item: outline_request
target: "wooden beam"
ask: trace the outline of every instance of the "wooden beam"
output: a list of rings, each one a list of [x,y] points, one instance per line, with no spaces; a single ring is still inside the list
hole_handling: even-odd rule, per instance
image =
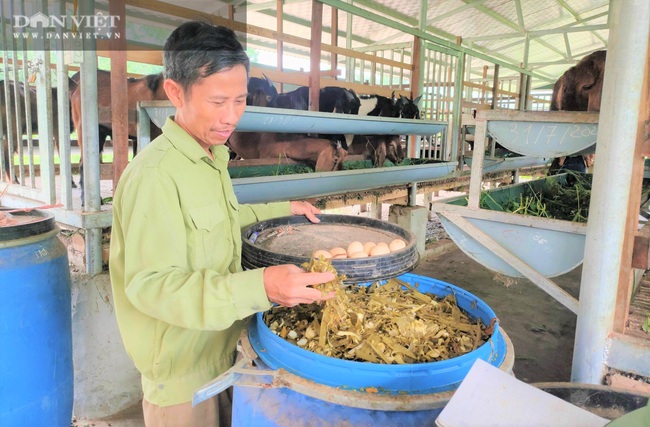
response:
[[[284,0],[276,0],[276,7],[277,11],[276,20],[276,29],[279,34],[283,34],[283,6]],[[278,71],[283,71],[283,42],[280,38],[277,41],[276,53],[277,55],[277,62],[276,67]],[[279,94],[284,92],[282,83],[280,83],[280,87],[278,88]]]
[[[421,72],[422,65],[421,60],[422,55],[423,41],[420,37],[414,36],[412,58],[411,77],[410,88],[413,99],[420,95],[419,91],[422,73]]]
[[[111,84],[111,110],[112,134],[111,139],[113,143],[114,156],[113,163],[113,189],[116,189],[118,181],[127,165],[129,149],[128,144],[128,102],[127,79],[127,47],[126,38],[113,38],[109,41],[111,62],[111,70],[110,74]],[[126,20],[126,7],[124,2],[109,2],[109,15],[121,17],[116,21],[117,27],[115,31],[122,34],[126,34],[125,26]]]
[[[309,92],[309,111],[319,111],[320,79],[320,67],[321,53],[322,31],[323,4],[317,0],[312,0],[312,21],[311,34],[310,57]]]
[[[495,64],[494,69],[492,91],[491,109],[495,109],[497,106],[498,89],[499,85],[499,65]]]
[[[331,7],[331,34],[330,45],[335,47],[338,46],[338,9],[334,7]],[[338,56],[336,53],[332,53],[330,59],[330,66],[331,70],[336,70],[338,67]]]
[[[647,223],[642,229],[635,233],[633,247],[632,264],[632,268],[646,270],[650,269],[650,223]]]

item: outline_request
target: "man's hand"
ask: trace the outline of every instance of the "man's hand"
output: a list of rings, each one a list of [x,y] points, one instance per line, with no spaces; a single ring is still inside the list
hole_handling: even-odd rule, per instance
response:
[[[290,203],[292,215],[303,215],[307,217],[312,223],[319,223],[320,221],[315,215],[321,213],[320,210],[308,202],[300,201],[291,201]]]
[[[305,303],[311,303],[332,298],[335,293],[324,294],[320,291],[310,286],[328,282],[334,280],[335,275],[329,272],[319,273],[315,273],[307,272],[294,265],[287,264],[282,265],[266,267],[264,271],[264,286],[269,300],[283,306],[292,307],[298,304]]]

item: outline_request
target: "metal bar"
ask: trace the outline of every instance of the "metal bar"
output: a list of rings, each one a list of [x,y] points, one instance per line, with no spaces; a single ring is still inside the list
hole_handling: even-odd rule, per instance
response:
[[[464,54],[457,58],[454,80],[454,92],[452,118],[451,130],[452,134],[451,142],[452,141],[450,154],[454,155],[456,160],[458,161],[462,169],[462,161],[461,157],[464,150],[464,140],[461,140],[460,132],[461,128],[462,112],[463,79],[466,55]],[[446,159],[451,159],[448,155]]]
[[[70,114],[68,90],[69,90],[69,82],[63,44],[62,28],[58,26],[57,31],[61,38],[56,42],[57,80],[57,95],[58,133],[56,136],[58,141],[60,168],[61,192],[60,199],[63,203],[65,208],[69,210],[73,208],[72,191],[71,151],[70,140]],[[65,13],[65,0],[59,0],[59,13],[63,16]]]
[[[607,358],[606,343],[613,326],[619,275],[623,254],[623,244],[627,212],[616,207],[628,206],[632,179],[633,158],[641,97],[640,90],[644,79],[645,57],[638,52],[647,52],[650,28],[650,3],[644,0],[611,0],[609,20],[610,27],[608,57],[605,67],[605,75],[609,77],[604,80],[596,153],[599,160],[595,168],[590,206],[596,207],[590,211],[580,294],[580,300],[573,360],[572,381],[597,384],[602,381]]]
[[[81,66],[81,95],[83,112],[82,116],[83,138],[83,171],[85,203],[84,210],[88,212],[96,212],[101,210],[100,178],[98,135],[98,111],[95,107],[97,103],[97,56],[95,39],[90,38],[84,38],[83,62]],[[98,228],[91,228],[86,231],[86,272],[92,276],[98,274],[102,271],[102,255],[101,244],[102,230]],[[84,16],[94,14],[95,0],[87,0],[79,4],[79,15]],[[91,31],[83,26],[82,31]]]
[[[408,197],[408,206],[412,207],[417,205],[417,182],[410,182],[408,188],[409,188]]]
[[[29,80],[27,66],[26,41],[20,37],[19,45],[17,49],[20,51],[23,59],[22,63],[23,77],[25,84],[25,95],[24,99],[26,134],[28,146],[28,167],[31,187],[34,188],[35,186],[34,165],[32,128],[31,124],[32,120],[31,103],[31,93],[29,85]],[[22,135],[19,138],[19,161],[21,178],[20,180],[23,185],[25,185],[23,171],[23,165],[24,149]],[[19,12],[22,16],[25,14],[24,7],[24,0],[19,1]],[[14,67],[15,71],[18,67]]]
[[[53,157],[54,153],[53,140],[53,114],[51,94],[50,59],[50,50],[49,43],[45,38],[45,32],[42,27],[38,29],[39,39],[34,41],[35,53],[34,57],[39,65],[36,73],[38,125],[39,133],[39,148],[41,167],[41,186],[42,196],[41,200],[46,203],[55,203],[56,199],[54,168]],[[46,0],[42,0],[38,3],[41,11],[48,11]]]
[[[83,214],[79,211],[68,210],[64,208],[54,208],[47,211],[53,214],[56,222],[69,225],[73,227],[88,229],[95,228],[99,229],[108,227],[112,225],[112,211],[109,205],[104,210],[90,214]],[[34,208],[43,205],[43,202],[37,201],[40,194],[37,190],[25,187],[12,188],[11,194],[7,192],[3,197],[3,203],[16,208]]]
[[[13,95],[15,100],[14,109],[14,124],[16,129],[15,150],[18,155],[18,180],[21,185],[25,185],[23,150],[22,107],[23,101],[26,97],[28,103],[30,94],[29,87],[25,81],[23,88],[25,95],[23,98],[20,93],[20,80],[18,72],[20,66],[17,61],[18,51],[15,41],[12,37],[10,47],[13,52],[14,57],[14,61],[12,69],[13,81]],[[10,15],[15,16],[14,6],[14,2],[10,2]],[[24,67],[26,58],[23,50],[23,65]]]
[[[8,77],[9,75],[8,61],[3,61],[4,87],[6,111],[6,133],[7,143],[2,146],[7,149],[5,154],[9,160],[8,166],[9,170],[3,172],[8,175],[11,182],[14,182],[15,178],[15,174],[13,166],[14,140],[14,135],[18,133],[14,131],[15,124],[13,121],[11,115],[11,90]],[[4,50],[3,51],[8,60],[9,52],[12,52],[12,65],[13,67],[17,66],[17,60],[15,50],[7,47],[14,42],[7,42],[12,38],[7,36],[5,30],[10,29],[9,25],[5,26],[3,23],[2,39]],[[13,101],[16,101],[15,96]]]
[[[151,141],[150,137],[151,133],[151,119],[149,113],[149,109],[142,106],[143,102],[139,102],[137,106],[137,141],[134,141],[134,152],[139,152],[147,146]],[[174,114],[175,109],[172,107],[169,111],[169,115]],[[161,129],[164,122],[161,118],[161,124],[157,124]]]
[[[356,191],[362,191],[387,186],[405,185],[412,182],[425,182],[450,175],[457,166],[456,161],[431,165],[403,166],[343,171],[311,173],[307,174],[264,177],[263,182],[258,178],[247,178],[233,179],[233,186],[238,199],[242,203],[265,203],[275,201],[297,200]]]
[[[527,82],[530,78],[524,74],[520,74],[520,81],[519,94],[520,92],[519,101],[519,110],[523,111],[527,109],[527,96],[526,92]],[[524,48],[523,63],[523,68],[528,68],[528,64],[530,43],[530,38],[527,36],[525,40]]]
[[[496,242],[481,230],[461,216],[453,213],[445,212],[442,214],[456,225],[465,231],[481,244],[487,248],[500,258],[525,276],[544,291],[574,313],[578,313],[578,301],[556,284],[544,276],[525,262]]]
[[[299,133],[331,133],[332,129],[337,129],[337,132],[357,134],[382,134],[393,135],[404,134],[426,135],[437,133],[446,127],[446,123],[419,120],[378,117],[364,117],[332,113],[313,112],[294,110],[247,106],[245,111],[237,126],[237,131]],[[167,117],[174,114],[175,110],[170,101],[148,101],[139,103],[140,107],[147,112],[152,121],[159,127],[163,125]]]
[[[317,0],[319,1],[347,12],[370,19],[376,22],[398,30],[406,34],[410,34],[454,50],[461,53],[466,53],[483,60],[493,63],[497,63],[505,68],[531,75],[545,81],[549,78],[527,70],[522,70],[508,62],[491,57],[476,50],[457,45],[453,42],[432,35],[429,28],[425,31],[421,31],[408,24],[402,23],[378,14],[351,5],[340,0]]]

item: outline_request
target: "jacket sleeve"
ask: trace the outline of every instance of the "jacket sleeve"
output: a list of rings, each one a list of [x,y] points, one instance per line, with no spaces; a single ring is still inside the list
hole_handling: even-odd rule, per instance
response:
[[[258,204],[246,204],[240,205],[239,214],[240,224],[243,229],[257,222],[278,217],[291,215],[290,202],[276,202],[278,203]]]
[[[119,214],[115,238],[122,239],[119,258],[123,264],[123,274],[126,297],[135,308],[150,316],[179,327],[202,330],[224,330],[237,320],[243,319],[257,312],[268,310],[271,306],[263,287],[263,268],[235,273],[222,274],[211,269],[193,270],[188,254],[187,227],[173,180],[164,174],[153,169],[138,181],[132,181],[116,203]]]

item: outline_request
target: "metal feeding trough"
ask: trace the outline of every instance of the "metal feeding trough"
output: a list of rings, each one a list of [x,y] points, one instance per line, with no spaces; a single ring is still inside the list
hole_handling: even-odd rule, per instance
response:
[[[468,256],[489,269],[504,275],[514,277],[526,277],[530,279],[552,296],[572,310],[577,311],[577,301],[547,279],[569,272],[581,264],[584,258],[584,253],[587,225],[583,223],[523,215],[488,209],[472,209],[467,206],[467,198],[459,197],[443,203],[434,203],[431,208],[436,212],[449,236]],[[550,180],[565,180],[567,175],[557,175],[552,177],[487,191],[496,207],[506,200],[520,197],[527,185],[537,189]]]
[[[570,271],[582,263],[584,252],[586,224],[546,218],[527,216],[499,211],[499,206],[494,204],[518,198],[527,186],[538,189],[549,180],[565,180],[566,175],[559,175],[552,177],[508,186],[488,191],[492,199],[492,210],[485,209],[475,210],[464,207],[468,203],[464,197],[452,199],[447,205],[436,204],[436,210],[445,229],[455,243],[469,256],[489,269],[511,277],[525,277],[522,273],[514,268],[481,243],[477,235],[472,230],[476,229],[488,236],[505,249],[525,262],[546,277],[554,277]],[[461,224],[469,223],[473,227],[469,230],[461,228]]]
[[[487,131],[497,142],[510,151],[527,156],[542,157],[559,157],[577,154],[588,154],[594,152],[597,138],[599,113],[577,112],[537,112],[533,113],[514,111],[491,111],[487,116]]]
[[[419,260],[416,244],[416,238],[413,233],[394,224],[374,219],[349,215],[318,215],[320,223],[312,223],[303,216],[293,216],[277,218],[256,223],[242,231],[242,266],[249,269],[282,264],[291,264],[300,265],[309,261],[313,252],[320,249],[327,250],[334,247],[346,248],[353,241],[378,243],[383,242],[388,244],[396,239],[402,239],[406,244],[406,248],[384,255],[351,259],[332,259],[332,265],[338,273],[346,275],[348,284],[394,277],[414,269]]]

